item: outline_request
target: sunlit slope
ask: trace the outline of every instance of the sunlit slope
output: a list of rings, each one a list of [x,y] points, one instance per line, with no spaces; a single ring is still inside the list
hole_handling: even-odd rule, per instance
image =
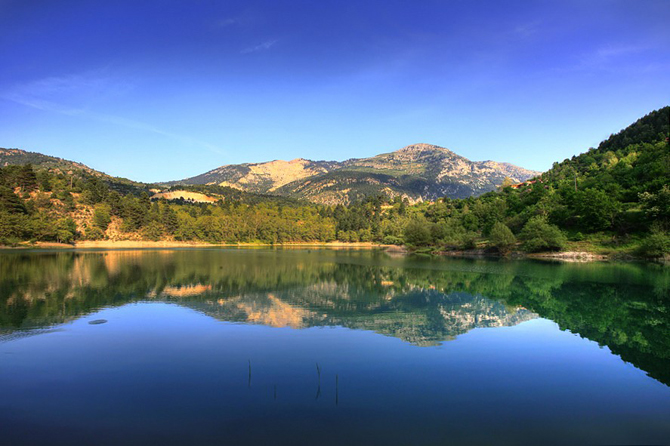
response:
[[[176,182],[186,184],[216,184],[238,188],[242,190],[261,193],[269,193],[298,198],[304,198],[314,202],[329,204],[349,203],[370,195],[382,194],[389,197],[402,196],[414,201],[430,200],[444,196],[462,198],[490,191],[501,185],[506,177],[513,182],[521,182],[540,173],[509,164],[492,161],[473,162],[442,147],[426,144],[415,144],[393,152],[378,155],[370,158],[352,159],[343,162],[323,161],[313,161],[302,159],[287,161],[278,160],[265,163],[232,165],[223,166],[201,175]]]

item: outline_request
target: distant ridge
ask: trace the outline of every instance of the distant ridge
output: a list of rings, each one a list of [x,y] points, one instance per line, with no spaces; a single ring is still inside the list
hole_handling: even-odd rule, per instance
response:
[[[332,161],[313,161],[300,158],[290,161],[276,160],[264,163],[250,163],[222,166],[197,176],[168,183],[192,185],[201,184],[212,184],[232,187],[249,192],[271,194],[304,199],[323,204],[346,204],[369,195],[382,194],[390,197],[403,196],[413,202],[434,199],[444,196],[459,198],[474,196],[496,189],[507,177],[513,182],[522,182],[541,173],[510,164],[492,161],[471,161],[443,147],[421,143],[411,145],[393,152],[381,154],[370,158],[350,159],[342,162]]]
[[[31,164],[36,167],[41,167],[59,169],[65,171],[74,169],[81,170],[94,175],[102,175],[107,176],[104,173],[91,168],[81,163],[67,160],[57,157],[51,156],[36,152],[32,152],[14,148],[0,148],[0,167],[11,165],[16,165]]]
[[[348,204],[372,195],[384,195],[390,198],[403,197],[412,202],[432,200],[445,196],[452,198],[466,198],[494,190],[507,178],[514,183],[520,183],[541,173],[510,164],[492,161],[471,161],[443,147],[423,143],[411,145],[395,151],[368,158],[355,158],[340,162],[334,161],[315,161],[299,158],[290,161],[278,160],[262,163],[250,163],[222,166],[197,176],[178,181],[161,183],[165,185],[216,185],[252,194],[273,195],[293,199],[303,199],[322,204]],[[120,183],[145,189],[150,185],[110,176],[80,163],[44,154],[16,149],[0,148],[0,166],[25,164],[29,163],[36,167],[60,171],[65,173],[75,171],[102,178],[111,183]]]

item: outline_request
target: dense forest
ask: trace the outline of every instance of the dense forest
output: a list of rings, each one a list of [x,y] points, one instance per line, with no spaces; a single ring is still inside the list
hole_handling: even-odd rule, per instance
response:
[[[497,191],[465,199],[446,198],[412,205],[400,197],[372,196],[348,206],[328,206],[278,197],[252,194],[218,186],[189,186],[180,188],[217,197],[208,203],[152,197],[152,186],[129,182],[122,182],[81,169],[53,166],[11,165],[0,168],[0,244],[15,245],[24,241],[48,241],[72,243],[78,240],[112,239],[198,241],[217,243],[344,242],[375,242],[436,250],[484,249],[505,254],[519,249],[530,252],[572,249],[657,257],[670,254],[670,153],[668,142],[670,106],[653,112],[584,153],[558,163],[540,176],[523,184],[505,184]]]

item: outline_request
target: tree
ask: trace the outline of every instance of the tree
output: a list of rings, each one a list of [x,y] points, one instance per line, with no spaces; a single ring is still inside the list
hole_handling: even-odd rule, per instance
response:
[[[164,226],[167,233],[172,235],[176,232],[179,227],[179,221],[176,214],[169,204],[165,203],[161,214],[161,221]]]
[[[590,232],[594,232],[611,228],[615,218],[619,211],[619,203],[608,194],[601,190],[597,189],[588,189],[580,192],[576,198],[577,212],[579,213],[581,225],[583,229]]]
[[[83,188],[82,197],[83,202],[91,205],[102,202],[106,197],[108,193],[108,187],[103,181],[96,177],[91,177],[86,180]]]
[[[63,218],[58,221],[56,227],[56,241],[60,243],[73,243],[76,233],[76,224],[73,219],[68,217],[69,218]]]
[[[647,238],[644,239],[640,247],[641,254],[648,257],[661,257],[670,253],[670,233],[667,232],[658,227],[655,227]]]
[[[427,221],[416,218],[411,220],[410,220],[405,229],[404,234],[405,243],[415,246],[425,246],[431,243],[431,232]]]
[[[153,241],[159,241],[163,237],[164,231],[164,226],[156,220],[152,221],[143,228],[142,233],[143,237]]]
[[[516,238],[512,232],[504,223],[500,222],[496,222],[493,226],[490,233],[490,241],[493,246],[497,248],[499,252],[503,254],[507,254],[516,243]]]
[[[38,185],[37,178],[35,173],[31,164],[26,164],[20,167],[18,174],[17,179],[18,186],[22,188],[23,190],[28,192],[36,189]]]
[[[533,252],[559,250],[564,246],[567,241],[566,236],[561,232],[559,228],[548,223],[546,217],[536,216],[530,219],[523,228],[519,236],[523,241],[523,249],[529,252]]]
[[[106,230],[111,221],[111,217],[110,215],[111,209],[109,205],[105,203],[98,203],[95,207],[93,218],[93,224],[103,232]]]
[[[16,195],[12,189],[8,187],[0,185],[0,210],[11,214],[15,213],[19,213],[23,214],[27,213],[26,207],[20,197]]]
[[[101,229],[99,227],[95,226],[91,226],[87,228],[86,228],[84,232],[84,236],[86,240],[100,240],[104,239],[105,235]]]
[[[670,186],[666,184],[656,193],[652,193],[647,191],[639,194],[639,198],[646,215],[651,222],[655,220],[666,226],[670,225]]]

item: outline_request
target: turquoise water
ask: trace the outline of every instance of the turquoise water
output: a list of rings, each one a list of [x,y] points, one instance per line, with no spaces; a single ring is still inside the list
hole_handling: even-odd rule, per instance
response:
[[[670,270],[666,267],[638,264],[564,264],[535,262],[393,257],[381,251],[233,249],[201,249],[197,250],[65,252],[0,252],[0,432],[6,444],[432,444],[664,444],[670,439]]]

